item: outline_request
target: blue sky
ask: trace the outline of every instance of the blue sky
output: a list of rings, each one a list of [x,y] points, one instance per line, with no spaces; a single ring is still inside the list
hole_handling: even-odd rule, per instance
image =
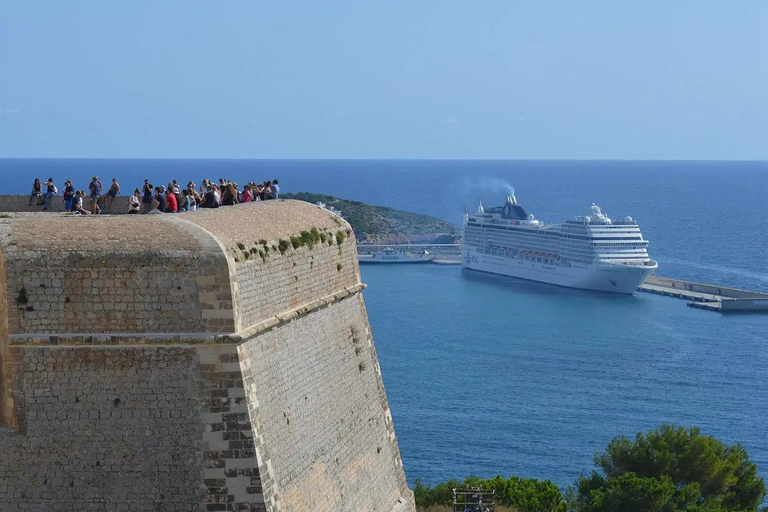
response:
[[[602,159],[768,159],[768,1],[541,1],[367,1],[143,0],[108,2],[101,0],[3,0],[0,4],[0,157],[364,158]]]

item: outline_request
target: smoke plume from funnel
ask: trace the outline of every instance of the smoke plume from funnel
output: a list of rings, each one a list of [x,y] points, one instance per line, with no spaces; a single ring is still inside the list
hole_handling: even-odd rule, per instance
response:
[[[515,189],[507,182],[498,178],[485,177],[473,180],[469,184],[469,188],[484,190],[491,192],[497,193],[501,190],[505,191],[505,195],[515,195]]]

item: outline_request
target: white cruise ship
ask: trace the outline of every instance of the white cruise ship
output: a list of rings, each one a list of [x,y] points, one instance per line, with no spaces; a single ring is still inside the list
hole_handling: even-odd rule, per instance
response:
[[[648,241],[644,240],[637,224],[631,217],[614,222],[593,203],[590,214],[557,224],[544,223],[537,220],[518,205],[514,193],[508,197],[504,206],[486,210],[480,205],[476,214],[464,214],[464,236],[462,244],[462,261],[465,268],[573,288],[629,294],[633,293],[659,265],[650,259],[647,250]]]

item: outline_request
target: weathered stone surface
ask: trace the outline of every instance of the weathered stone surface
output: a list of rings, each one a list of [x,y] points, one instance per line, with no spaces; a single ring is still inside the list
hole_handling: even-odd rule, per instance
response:
[[[406,483],[363,302],[354,242],[347,224],[326,211],[301,202],[277,201],[178,215],[113,217],[25,214],[0,219],[0,426],[0,511],[156,511],[413,511],[413,499]]]
[[[243,368],[244,381],[260,464],[266,499],[271,510],[328,512],[345,511],[389,511],[407,492],[405,479],[373,346],[360,295],[355,295],[244,343],[239,347]]]

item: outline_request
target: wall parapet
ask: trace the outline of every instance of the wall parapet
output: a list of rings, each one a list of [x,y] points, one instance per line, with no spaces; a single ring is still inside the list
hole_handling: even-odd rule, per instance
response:
[[[0,195],[0,212],[21,213],[42,212],[43,205],[38,205],[36,200],[29,206],[29,195]],[[128,214],[129,202],[129,196],[119,196],[114,199],[110,209],[110,214]],[[51,199],[51,204],[48,212],[54,213],[59,212],[64,212],[64,201],[60,190],[60,192]],[[90,199],[86,197],[84,201],[84,207],[89,210]]]

